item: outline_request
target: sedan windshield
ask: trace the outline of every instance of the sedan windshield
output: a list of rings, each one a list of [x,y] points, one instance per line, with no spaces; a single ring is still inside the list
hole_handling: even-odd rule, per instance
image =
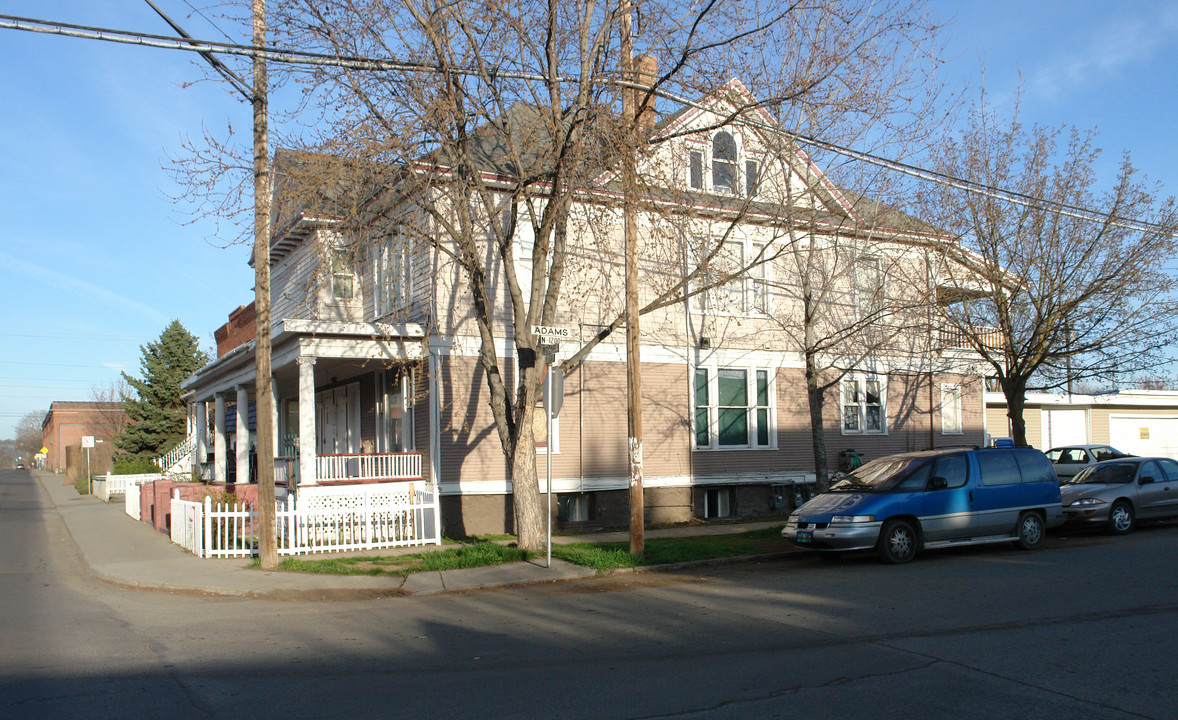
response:
[[[862,466],[832,485],[829,492],[886,492],[893,489],[915,471],[925,467],[932,463],[929,457],[887,457],[874,460]]]
[[[1133,462],[1105,462],[1088,468],[1079,474],[1072,480],[1072,484],[1128,484],[1134,480],[1137,470],[1138,464]]]

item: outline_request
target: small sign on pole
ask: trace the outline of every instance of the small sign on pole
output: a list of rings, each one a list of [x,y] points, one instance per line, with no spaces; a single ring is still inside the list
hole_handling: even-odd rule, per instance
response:
[[[81,446],[86,449],[87,463],[87,478],[88,494],[92,494],[92,489],[91,480],[92,482],[91,468],[90,449],[95,447],[95,436],[83,436],[81,439]]]

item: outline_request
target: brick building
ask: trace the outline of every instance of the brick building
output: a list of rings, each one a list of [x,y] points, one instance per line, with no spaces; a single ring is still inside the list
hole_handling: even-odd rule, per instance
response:
[[[81,445],[82,436],[93,436],[104,443],[111,443],[119,430],[128,420],[122,402],[88,402],[54,401],[42,422],[42,446],[48,450],[45,468],[54,472],[65,472],[67,465],[67,448]]]

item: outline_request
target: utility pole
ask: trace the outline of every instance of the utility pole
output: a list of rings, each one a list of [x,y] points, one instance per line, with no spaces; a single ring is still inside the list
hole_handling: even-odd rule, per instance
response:
[[[252,9],[254,58],[252,90],[244,80],[222,63],[210,52],[200,52],[201,56],[245,98],[251,103],[253,110],[254,190],[255,201],[253,258],[255,270],[255,355],[256,377],[255,385],[259,538],[259,553],[262,570],[277,569],[276,509],[275,505],[273,415],[271,383],[270,302],[269,233],[271,207],[268,138],[268,87],[266,63],[259,53],[266,43],[265,0],[253,0]],[[192,37],[150,0],[144,1],[183,38],[193,42]]]
[[[254,198],[255,207],[254,225],[255,309],[256,313],[255,338],[256,379],[255,384],[259,536],[260,565],[264,571],[278,568],[275,505],[273,415],[271,383],[270,297],[269,242],[270,232],[270,175],[268,141],[268,84],[266,62],[259,52],[266,44],[265,0],[252,0],[253,44],[257,53],[253,59],[253,98]]]
[[[636,189],[637,111],[638,90],[627,85],[622,92],[623,103],[624,143],[622,155],[625,275],[625,301],[628,444],[630,487],[630,553],[640,558],[644,553],[644,503],[639,323],[637,267],[637,214],[633,195]],[[624,81],[633,85],[636,78],[632,38],[633,0],[622,0],[621,49]]]

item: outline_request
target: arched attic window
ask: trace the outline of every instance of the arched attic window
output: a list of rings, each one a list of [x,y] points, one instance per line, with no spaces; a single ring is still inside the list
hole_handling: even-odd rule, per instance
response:
[[[733,137],[728,131],[719,131],[712,138],[712,184],[714,190],[735,193],[737,180],[737,146]]]

